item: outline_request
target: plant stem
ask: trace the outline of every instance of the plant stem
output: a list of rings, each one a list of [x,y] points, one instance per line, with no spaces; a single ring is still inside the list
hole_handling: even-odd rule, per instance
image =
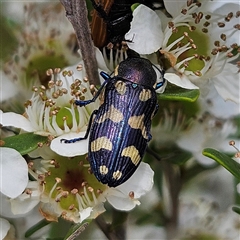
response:
[[[96,218],[95,220],[97,224],[99,227],[109,240],[125,240],[126,238],[126,221],[128,214],[125,212],[121,212],[113,209],[113,220],[112,224],[107,224],[104,219],[101,215]],[[116,220],[119,219],[119,221]]]
[[[179,210],[179,195],[181,188],[181,178],[179,169],[175,169],[173,164],[170,164],[164,161],[163,160],[162,165],[166,179],[168,183],[170,196],[171,204],[170,202],[171,208],[171,214],[168,218],[166,224],[167,238],[170,239],[175,239],[176,237],[178,224]]]
[[[66,16],[71,23],[75,31],[78,43],[84,63],[85,69],[86,69],[87,77],[89,80],[90,84],[99,85],[100,83],[98,71],[98,67],[93,42],[91,37],[91,33],[88,20],[87,15],[88,14],[85,0],[60,0],[60,1],[64,7],[66,12]]]

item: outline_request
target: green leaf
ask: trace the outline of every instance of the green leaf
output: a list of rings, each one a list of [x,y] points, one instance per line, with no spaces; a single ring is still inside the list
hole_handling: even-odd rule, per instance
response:
[[[236,205],[240,205],[240,193],[238,191],[237,186],[240,182],[240,179],[234,178],[234,202]]]
[[[25,236],[27,238],[29,237],[37,231],[51,223],[52,222],[50,222],[45,219],[43,219],[37,223],[30,228],[26,231]]]
[[[229,135],[232,136],[229,138],[235,139],[233,138],[238,139],[240,138],[240,116],[236,116],[233,120],[236,127],[237,127],[237,131],[233,134]]]
[[[22,155],[28,154],[30,152],[38,148],[39,143],[46,143],[48,140],[48,138],[44,136],[37,135],[33,133],[25,133],[23,134],[17,135],[5,138],[3,141],[4,141],[4,143],[3,147],[7,147],[12,148],[16,150]]]
[[[91,219],[87,219],[80,223],[74,224],[69,230],[67,234],[64,239],[65,240],[73,240],[81,233],[82,233],[91,222],[92,221]]]
[[[225,154],[217,151],[217,150],[209,148],[207,148],[203,150],[203,155],[208,157],[211,158],[217,162],[225,168],[231,173],[238,179],[240,179],[240,164],[238,163],[234,160]]]
[[[240,207],[234,206],[233,208],[232,206],[232,210],[238,214],[240,215]]]
[[[158,99],[161,100],[170,100],[181,101],[194,102],[198,99],[200,92],[198,89],[184,89],[169,83],[167,87],[164,92],[165,93],[159,94],[158,95]]]

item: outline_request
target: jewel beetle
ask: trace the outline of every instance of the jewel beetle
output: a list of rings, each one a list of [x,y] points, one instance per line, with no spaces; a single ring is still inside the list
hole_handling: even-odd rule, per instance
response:
[[[161,82],[157,82],[157,75],[154,69],[154,66],[148,59],[140,58],[128,58],[120,63],[113,77],[104,72],[99,73],[105,80],[93,98],[85,101],[75,100],[75,104],[79,106],[85,106],[90,103],[95,101],[104,88],[104,99],[103,103],[98,110],[94,110],[90,118],[86,134],[83,138],[68,139],[61,139],[61,142],[68,143],[73,143],[85,139],[89,136],[89,149],[88,156],[91,168],[97,179],[104,184],[108,184],[109,187],[115,187],[123,183],[131,177],[139,165],[142,159],[148,143],[151,139],[151,135],[150,131],[151,125],[151,121],[158,108],[156,90],[164,84],[164,77]]]

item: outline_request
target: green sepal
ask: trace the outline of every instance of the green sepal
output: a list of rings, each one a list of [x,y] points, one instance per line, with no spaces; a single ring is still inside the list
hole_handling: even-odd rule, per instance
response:
[[[239,52],[239,48],[240,46],[238,45],[236,45],[231,52],[233,55],[234,56],[236,56]]]
[[[25,238],[28,238],[33,234],[44,227],[51,223],[52,222],[50,222],[45,219],[43,219],[41,220],[27,230],[25,234]]]
[[[240,192],[238,192],[237,185],[240,184],[240,179],[234,178],[234,204],[239,205],[240,207]]]
[[[67,234],[64,238],[64,240],[74,240],[78,235],[82,233],[91,222],[92,221],[91,219],[87,219],[87,220],[82,221],[84,222],[74,224],[69,230]]]
[[[158,95],[158,99],[161,100],[169,100],[180,101],[195,102],[198,98],[200,94],[200,91],[197,89],[187,89],[181,88],[175,85],[169,83],[164,92],[165,93],[159,94]]]
[[[232,208],[233,211],[240,215],[240,207],[234,206]]]
[[[141,3],[135,3],[131,5],[131,11],[133,12],[140,4]]]
[[[238,179],[240,179],[240,164],[238,163],[230,157],[223,153],[217,151],[217,150],[209,148],[207,148],[203,150],[203,155],[208,157],[211,158],[217,162],[225,168],[231,173]]]
[[[28,154],[29,153],[38,148],[39,143],[46,143],[48,140],[48,138],[44,136],[37,135],[33,133],[24,133],[22,134],[21,134],[5,138],[4,140],[3,138],[4,143],[2,147],[6,147],[15,149],[16,150],[22,155]]]

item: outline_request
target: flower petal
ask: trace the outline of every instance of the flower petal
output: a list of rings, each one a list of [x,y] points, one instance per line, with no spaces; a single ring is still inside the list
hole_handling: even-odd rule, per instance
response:
[[[82,137],[84,137],[86,132],[75,133],[71,132],[72,133],[64,134],[52,140],[50,147],[53,151],[62,156],[71,157],[75,156],[82,155],[86,154],[88,151],[88,144],[89,140],[88,139],[79,141],[74,143],[67,143],[61,142],[61,139],[72,139]]]
[[[133,209],[136,205],[136,202],[131,200],[131,199],[119,192],[118,194],[116,193],[113,195],[109,195],[107,198],[108,202],[116,209],[123,211],[129,211]],[[137,202],[139,203],[138,200]]]
[[[168,12],[169,13],[170,13],[173,18],[179,16],[177,15],[181,14],[182,7],[186,5],[186,0],[178,0],[174,1],[164,0],[164,5],[166,9]]]
[[[0,216],[8,218],[16,218],[16,216],[12,213],[11,208],[11,204],[8,197],[3,194],[0,191],[0,199],[1,205],[0,212]],[[19,217],[18,215],[17,217]]]
[[[14,198],[18,196],[23,192],[27,185],[28,181],[28,168],[27,164],[25,160],[20,154],[20,153],[13,149],[9,148],[0,148],[1,162],[1,174],[0,191],[7,196],[11,198]]]
[[[183,75],[180,77],[179,75],[172,73],[165,73],[164,78],[165,78],[171,83],[180,87],[187,89],[198,89],[198,87],[191,82],[185,75]]]
[[[218,93],[216,89],[213,84],[209,83],[208,86],[209,91],[206,96],[201,94],[199,98],[203,111],[208,112],[219,118],[226,119],[231,118],[240,114],[240,110],[239,105],[232,101],[224,101],[224,100]]]
[[[15,199],[11,199],[11,210],[14,215],[25,214],[29,212],[39,203],[40,199],[38,198],[33,198],[29,197],[28,199],[24,199],[22,202],[21,200],[17,198]]]
[[[150,54],[157,51],[161,46],[163,41],[163,34],[162,29],[161,22],[157,14],[149,8],[143,5],[140,5],[134,10],[133,15],[133,19],[131,23],[131,27],[129,31],[125,35],[125,39],[128,40],[127,43],[128,47],[132,49],[140,54]]]
[[[15,84],[11,81],[10,80],[3,71],[0,71],[1,79],[4,79],[1,82],[1,102],[7,101],[11,102],[10,98],[11,98],[17,95],[19,89],[18,88]]]
[[[127,196],[129,196],[129,192],[134,191],[134,198],[138,198],[145,194],[147,192],[151,190],[153,185],[153,177],[154,173],[150,166],[146,163],[142,162],[141,163],[134,174],[124,183],[120,185],[117,187],[115,188],[119,190]]]
[[[238,69],[235,65],[228,63],[227,63],[222,72],[214,78],[213,79],[215,88],[222,97],[223,99],[227,101],[228,100],[232,101],[238,104],[240,103],[240,79],[238,71]]]
[[[147,192],[151,190],[153,185],[153,177],[154,173],[148,164],[142,162],[136,171],[131,178],[124,183],[119,186],[115,188],[111,188],[108,190],[106,194],[106,198],[108,201],[114,208],[125,211],[128,211],[134,208],[135,206],[140,204],[140,203],[137,199]],[[134,194],[134,198],[130,197],[129,193],[130,193],[133,192]]]
[[[208,8],[207,10],[208,12],[212,12],[218,15],[222,15],[225,16],[226,14],[234,11],[234,9],[239,10],[239,1],[236,1],[234,4],[234,1],[229,2],[225,1],[216,1],[210,2],[210,0],[206,7]],[[224,31],[225,33],[232,32],[233,26],[237,26],[238,23],[239,25],[239,19],[234,17],[230,19],[232,20],[231,21],[227,21],[225,22]],[[228,36],[224,42],[225,45],[229,46],[234,43],[239,43],[239,31],[235,31],[229,38]],[[222,33],[222,29],[217,28],[213,28],[211,34],[216,36],[221,34]],[[211,10],[209,9],[210,7],[211,9]]]
[[[96,58],[97,60],[98,65],[98,69],[101,69],[101,71],[110,72],[110,71],[107,66],[103,57],[103,55],[99,49],[95,47]],[[100,80],[102,80],[101,78]]]
[[[88,218],[93,219],[94,219],[100,215],[102,213],[106,211],[106,209],[104,207],[103,201],[104,203],[105,200],[106,199],[102,200],[103,202],[101,202],[95,206],[94,207],[92,212],[91,213],[90,217]]]
[[[3,239],[5,238],[10,228],[10,223],[6,220],[2,218],[0,218],[0,227],[1,225],[0,230],[0,238]]]
[[[80,211],[79,210],[80,218],[81,222],[85,220],[85,219],[89,217],[93,209],[91,208],[93,207],[89,207],[85,209],[84,209]]]
[[[33,132],[34,130],[27,118],[26,118],[23,116],[22,115],[11,112],[3,113],[0,109],[0,120],[2,125],[5,126],[14,126],[12,127],[20,128],[28,132]]]

